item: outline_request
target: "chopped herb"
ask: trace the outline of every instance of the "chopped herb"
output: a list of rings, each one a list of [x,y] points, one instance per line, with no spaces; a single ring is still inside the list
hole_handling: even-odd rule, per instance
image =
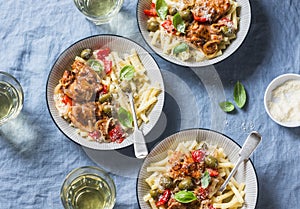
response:
[[[180,33],[185,33],[185,23],[183,19],[182,18],[179,13],[176,13],[173,18],[173,24],[177,31],[182,32]]]
[[[165,19],[168,12],[168,6],[166,2],[164,1],[166,0],[157,0],[156,3],[156,10],[159,16],[162,20],[166,20]]]
[[[197,198],[195,194],[191,191],[181,191],[177,192],[174,196],[175,200],[181,203],[189,203],[193,201],[197,200]]]
[[[204,187],[204,189],[208,187],[211,179],[208,171],[205,171],[201,179],[201,185],[203,189]]]
[[[127,65],[123,67],[120,72],[120,79],[123,80],[127,80],[127,81],[131,80],[134,76],[135,69],[134,68],[132,65]]]
[[[182,43],[178,45],[173,49],[173,52],[175,55],[188,50],[189,48],[187,44],[186,43]]]
[[[131,113],[122,107],[120,107],[118,111],[118,118],[121,124],[126,127],[131,128],[132,126],[133,119]]]

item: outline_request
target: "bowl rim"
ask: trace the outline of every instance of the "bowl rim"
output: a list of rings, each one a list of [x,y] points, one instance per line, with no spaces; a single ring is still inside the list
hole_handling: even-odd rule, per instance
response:
[[[250,29],[252,24],[252,13],[251,4],[250,0],[234,0],[237,1],[244,1],[248,3],[249,9],[247,13],[249,14],[249,19],[247,22],[247,27],[245,31],[245,32],[240,39],[240,43],[229,53],[224,56],[224,53],[221,55],[212,59],[210,59],[206,60],[208,64],[189,65],[188,62],[184,62],[180,60],[179,60],[175,62],[171,59],[175,59],[175,58],[170,59],[167,57],[171,57],[168,55],[164,55],[163,53],[159,53],[155,50],[154,46],[147,41],[145,35],[144,37],[140,24],[141,20],[140,22],[139,13],[138,13],[140,2],[143,0],[138,0],[136,8],[136,18],[139,31],[144,41],[151,50],[153,52],[161,58],[166,61],[181,67],[191,67],[189,68],[205,67],[219,63],[223,61],[235,53],[242,46],[246,39],[249,34]],[[201,62],[197,62],[197,63],[201,63],[204,61],[199,61]],[[237,39],[237,38],[233,40],[234,41],[238,40]]]
[[[164,143],[165,140],[168,140],[176,135],[186,132],[195,131],[205,131],[210,132],[221,135],[228,139],[234,143],[241,149],[241,145],[239,145],[236,141],[229,137],[225,134],[218,131],[206,128],[188,128],[190,129],[186,129],[180,130],[166,137],[159,142],[154,145],[152,149],[149,153],[150,154],[154,148],[158,146],[163,143]],[[255,207],[256,209],[259,196],[259,181],[256,169],[250,157],[248,160],[248,161],[253,169],[255,175],[257,191],[257,195],[255,200],[255,204],[254,209]],[[140,181],[141,170],[147,157],[146,157],[138,172],[137,176],[136,187],[137,200],[139,208],[141,208],[140,202],[139,199],[139,195],[140,195],[138,190]]]
[[[58,55],[51,67],[50,71],[49,71],[46,83],[46,89],[45,93],[47,108],[52,120],[57,128],[61,131],[60,132],[64,134],[69,140],[78,145],[83,146],[90,149],[102,151],[101,150],[105,151],[114,150],[124,149],[123,148],[131,146],[134,142],[126,144],[128,145],[118,147],[116,148],[104,149],[100,149],[96,147],[88,146],[82,144],[78,141],[73,140],[72,138],[68,136],[65,132],[57,123],[50,109],[51,109],[49,104],[48,95],[49,94],[48,90],[50,78],[54,67],[57,63],[62,55],[64,54],[71,48],[77,44],[85,40],[100,37],[114,37],[118,38],[123,39],[137,45],[138,46],[147,53],[156,65],[158,67],[160,75],[161,75],[162,82],[161,84],[162,94],[164,94],[165,90],[164,82],[162,74],[159,66],[157,62],[148,50],[144,47],[135,41],[129,38],[119,35],[105,33],[107,34],[100,34],[88,36],[80,39],[76,41],[71,44]],[[162,106],[159,114],[153,126],[149,131],[149,133],[152,129],[157,123],[161,115],[165,100],[165,95],[163,95],[161,100]]]
[[[270,118],[276,123],[284,127],[291,128],[299,127],[300,126],[300,122],[281,122],[274,118],[270,112],[268,105],[268,99],[269,95],[271,98],[271,94],[274,89],[281,85],[285,82],[289,80],[300,80],[300,74],[294,73],[284,73],[286,74],[282,74],[274,78],[268,85],[265,91],[264,96],[264,106],[265,110]]]

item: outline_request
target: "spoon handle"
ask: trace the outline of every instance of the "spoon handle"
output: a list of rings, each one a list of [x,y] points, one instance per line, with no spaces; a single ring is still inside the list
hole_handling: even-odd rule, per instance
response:
[[[134,151],[136,158],[137,158],[141,159],[146,157],[148,154],[148,150],[146,145],[145,138],[142,132],[138,127],[136,115],[133,99],[132,93],[129,93],[128,95],[132,111],[134,126],[133,138],[134,140]]]
[[[262,138],[260,134],[258,132],[254,131],[250,133],[243,145],[241,150],[239,152],[239,156],[240,156],[236,164],[225,181],[220,188],[219,191],[223,192],[225,189],[228,183],[231,178],[235,173],[240,164],[244,161],[248,160],[251,155],[256,148],[260,142]]]

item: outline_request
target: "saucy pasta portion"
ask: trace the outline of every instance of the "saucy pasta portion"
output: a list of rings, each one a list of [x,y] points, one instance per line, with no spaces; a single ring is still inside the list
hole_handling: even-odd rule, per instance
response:
[[[139,125],[149,122],[149,114],[157,101],[157,97],[161,91],[159,84],[151,84],[146,71],[136,51],[133,50],[127,54],[119,55],[118,52],[112,51],[108,48],[101,48],[96,50],[84,49],[80,55],[76,56],[70,68],[65,70],[54,91],[54,101],[60,115],[74,127],[81,136],[97,142],[111,142],[122,143],[131,132],[133,128],[133,119],[127,92],[131,91],[133,95],[135,104],[135,108]]]
[[[232,177],[225,191],[222,193],[218,190],[229,174],[234,165],[228,159],[222,148],[210,145],[205,142],[188,141],[179,143],[175,150],[169,150],[166,158],[160,161],[152,163],[147,167],[147,171],[152,174],[145,180],[150,188],[149,193],[144,196],[144,201],[149,202],[152,209],[195,209],[240,208],[244,203],[245,187],[245,183],[239,183]]]
[[[236,36],[238,29],[239,19],[237,10],[239,6],[236,1],[232,0],[152,0],[149,4],[149,9],[144,10],[144,14],[148,17],[147,25],[147,29],[151,38],[151,45],[161,48],[163,53],[173,56],[183,61],[192,61],[196,62],[214,58],[221,55],[222,53]]]

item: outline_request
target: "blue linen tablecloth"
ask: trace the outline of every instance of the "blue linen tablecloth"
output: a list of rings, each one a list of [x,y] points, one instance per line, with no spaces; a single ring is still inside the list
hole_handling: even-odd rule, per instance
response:
[[[118,16],[109,24],[97,26],[85,19],[77,10],[72,0],[46,0],[42,1],[26,0],[0,2],[0,70],[10,73],[18,79],[23,87],[25,99],[23,109],[18,118],[0,127],[0,209],[19,208],[26,209],[63,208],[60,199],[60,188],[65,177],[72,169],[87,165],[94,165],[102,167],[110,172],[116,184],[117,190],[117,199],[115,208],[133,209],[138,207],[136,195],[136,179],[141,161],[134,159],[132,146],[118,151],[104,152],[94,152],[74,143],[58,130],[53,122],[47,109],[45,95],[47,78],[53,64],[61,52],[75,42],[88,36],[99,34],[117,34],[133,39],[148,49],[138,30],[135,11],[137,0],[126,0]],[[259,195],[257,209],[300,208],[300,171],[299,162],[300,128],[284,128],[271,121],[264,109],[263,98],[266,87],[273,78],[284,73],[300,73],[300,53],[299,16],[300,0],[285,1],[269,0],[251,0],[252,14],[252,23],[249,33],[241,47],[229,58],[213,66],[201,69],[189,69],[169,63],[150,51],[160,66],[166,87],[166,101],[159,123],[146,139],[153,139],[149,144],[149,148],[165,137],[183,129],[200,127],[212,129],[224,133],[241,145],[251,130],[258,130],[263,136],[263,141],[251,158],[256,169],[259,182]],[[231,100],[234,83],[239,80],[243,83],[247,91],[248,101],[245,108],[232,114],[225,114],[217,108],[217,102],[225,98]],[[118,158],[129,164],[118,165]]]

